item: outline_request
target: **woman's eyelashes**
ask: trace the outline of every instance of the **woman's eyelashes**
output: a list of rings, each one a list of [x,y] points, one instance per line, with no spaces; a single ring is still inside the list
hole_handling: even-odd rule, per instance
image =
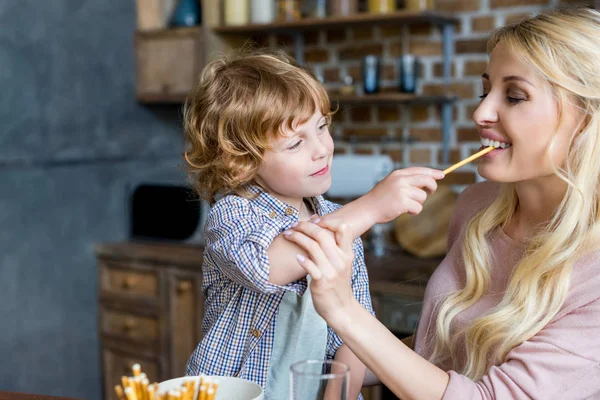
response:
[[[522,102],[527,100],[526,96],[520,95],[513,95],[507,94],[506,99],[507,102],[511,105],[516,105]],[[481,94],[483,95],[478,96],[481,101],[487,97],[489,93],[490,92],[486,93]]]

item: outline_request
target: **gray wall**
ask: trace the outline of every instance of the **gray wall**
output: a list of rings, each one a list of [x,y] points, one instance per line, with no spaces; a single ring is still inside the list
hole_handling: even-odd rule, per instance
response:
[[[147,173],[164,172],[181,175],[179,155],[182,145],[177,109],[151,109],[136,104],[134,94],[134,58],[135,0],[0,0],[0,390],[59,395],[96,400],[101,398],[98,338],[97,334],[96,267],[93,246],[98,242],[123,240],[126,236],[125,186],[127,182]]]

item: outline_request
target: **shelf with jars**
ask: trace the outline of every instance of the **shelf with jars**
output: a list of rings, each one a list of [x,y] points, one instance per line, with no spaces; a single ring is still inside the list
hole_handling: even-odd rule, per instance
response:
[[[364,25],[400,24],[404,25],[409,24],[428,23],[440,25],[443,24],[454,24],[458,22],[458,19],[446,13],[442,13],[434,11],[422,11],[401,10],[397,11],[384,13],[369,13],[365,12],[346,15],[322,17],[317,17],[301,18],[286,20],[278,20],[268,23],[256,23],[223,25],[214,28],[215,32],[221,34],[244,34],[248,35],[287,32],[300,32],[341,27],[348,28]]]
[[[229,49],[236,46],[230,44],[235,40],[242,43],[254,36],[261,36],[273,34],[284,34],[293,36],[293,56],[300,64],[304,64],[304,33],[309,31],[389,25],[398,26],[399,36],[403,36],[403,41],[407,41],[407,31],[403,26],[415,24],[427,24],[439,26],[442,36],[442,50],[443,80],[446,85],[450,84],[452,59],[454,55],[454,27],[460,20],[451,14],[434,11],[433,0],[404,0],[405,9],[396,9],[396,0],[366,0],[366,12],[359,12],[358,0],[309,0],[302,2],[298,0],[224,0],[224,18],[212,26],[211,33],[228,44]],[[362,93],[355,91],[342,95],[337,99],[341,105],[366,104],[437,104],[441,105],[442,160],[445,164],[449,161],[451,135],[453,122],[452,109],[456,97],[451,93],[445,93],[441,96],[425,96],[413,93],[417,73],[414,67],[410,74],[401,73],[401,92],[391,93],[378,93],[377,88],[370,95],[366,84],[368,75],[365,73],[365,86]],[[257,20],[254,14],[244,11],[246,6],[253,10],[268,4],[269,15]],[[404,90],[404,77],[412,74],[412,88]],[[228,18],[228,10],[245,16],[236,19]],[[372,74],[378,74],[378,65]],[[367,60],[363,60],[363,70]],[[373,81],[379,81],[378,75]],[[308,7],[302,8],[301,4]]]

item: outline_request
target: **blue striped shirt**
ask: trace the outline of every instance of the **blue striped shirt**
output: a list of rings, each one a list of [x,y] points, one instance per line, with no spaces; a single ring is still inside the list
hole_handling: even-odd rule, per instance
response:
[[[307,288],[306,278],[281,286],[269,283],[269,261],[267,250],[274,238],[298,220],[298,211],[258,188],[252,187],[252,191],[259,196],[252,200],[232,195],[219,199],[210,210],[205,229],[206,244],[203,262],[203,290],[206,300],[202,326],[203,338],[189,359],[186,370],[187,375],[204,374],[226,376],[235,376],[250,380],[265,388],[274,338],[278,308],[285,292],[290,290],[302,296]],[[354,254],[352,284],[355,297],[368,310],[373,313],[362,243],[359,237],[353,244]],[[318,196],[310,199],[314,211],[319,215],[325,215],[341,207]],[[338,335],[328,326],[327,351],[323,358],[333,359],[342,342]]]

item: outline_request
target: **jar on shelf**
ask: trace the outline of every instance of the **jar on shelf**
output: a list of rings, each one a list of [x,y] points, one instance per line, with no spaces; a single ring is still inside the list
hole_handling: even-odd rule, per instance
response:
[[[225,0],[224,7],[224,24],[229,26],[234,25],[243,25],[248,24],[249,20],[248,0]]]
[[[323,18],[327,17],[327,0],[308,0],[310,1],[304,0],[308,2],[306,2],[306,6],[305,13],[308,18]]]
[[[270,23],[275,20],[275,4],[276,0],[252,0],[251,15],[251,22],[254,24],[263,24]]]
[[[358,12],[358,0],[330,0],[329,5],[329,14],[332,16],[345,16],[354,14]]]
[[[301,19],[301,8],[299,0],[278,0],[277,15],[277,19],[281,21],[293,21]]]
[[[430,10],[434,9],[434,0],[405,0],[405,7],[407,10],[416,11],[423,11]]]
[[[396,10],[396,0],[368,0],[368,11],[371,13],[388,13],[392,12]]]

